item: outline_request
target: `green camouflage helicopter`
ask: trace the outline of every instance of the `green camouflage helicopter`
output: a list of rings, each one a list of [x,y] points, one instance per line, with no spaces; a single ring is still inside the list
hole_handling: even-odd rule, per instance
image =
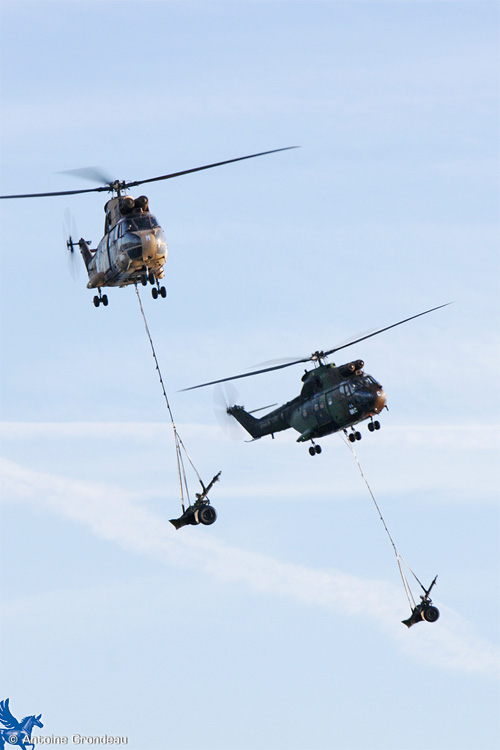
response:
[[[148,198],[144,195],[134,199],[131,195],[124,194],[131,188],[147,183],[157,182],[232,163],[295,148],[287,147],[240,157],[147,179],[132,181],[112,180],[94,167],[66,171],[66,173],[103,183],[99,187],[64,191],[9,195],[1,195],[0,199],[12,199],[63,196],[97,192],[108,192],[113,195],[104,206],[105,215],[104,236],[95,248],[90,247],[90,241],[82,239],[74,241],[70,226],[68,229],[69,238],[65,242],[73,258],[75,249],[79,247],[88,275],[87,289],[97,289],[98,294],[94,296],[93,302],[96,307],[108,305],[108,296],[101,291],[103,287],[122,287],[132,284],[152,285],[152,295],[154,299],[167,296],[166,288],[159,283],[164,276],[163,268],[167,258],[167,245],[164,232],[154,215],[150,212]]]
[[[308,452],[313,456],[322,452],[321,446],[315,444],[314,440],[343,430],[351,442],[361,439],[361,434],[354,426],[369,419],[368,429],[372,432],[380,429],[380,421],[372,419],[386,407],[386,395],[381,384],[375,378],[363,372],[364,362],[359,359],[339,366],[325,361],[329,355],[421,316],[442,308],[445,304],[425,311],[326,351],[317,351],[311,356],[239,375],[212,381],[185,389],[185,391],[256,375],[311,361],[317,366],[302,376],[303,385],[300,395],[261,418],[257,418],[238,405],[227,406],[227,413],[235,418],[255,440],[291,428],[300,433],[297,442],[312,441]]]

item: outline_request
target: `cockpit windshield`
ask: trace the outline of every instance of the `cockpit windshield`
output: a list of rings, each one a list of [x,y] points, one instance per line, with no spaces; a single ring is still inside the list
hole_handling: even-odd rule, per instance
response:
[[[124,223],[124,232],[152,229],[159,227],[159,223],[153,215],[149,214],[145,214],[134,217],[129,217]]]

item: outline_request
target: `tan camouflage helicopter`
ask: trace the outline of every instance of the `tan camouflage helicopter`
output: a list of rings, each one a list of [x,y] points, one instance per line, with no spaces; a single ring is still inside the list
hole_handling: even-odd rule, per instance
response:
[[[147,183],[156,182],[248,159],[291,149],[297,147],[287,147],[240,157],[143,180],[130,181],[110,180],[96,168],[73,169],[69,173],[105,184],[93,188],[53,192],[10,195],[1,195],[1,199],[49,197],[97,192],[109,192],[113,194],[104,207],[105,214],[104,235],[95,249],[90,247],[91,242],[81,238],[76,242],[70,232],[65,244],[72,256],[77,246],[80,250],[88,273],[87,288],[99,291],[93,300],[95,306],[108,305],[108,296],[101,291],[105,287],[122,287],[132,284],[152,285],[152,298],[166,297],[167,289],[158,282],[165,277],[163,268],[167,258],[167,245],[164,232],[154,215],[150,212],[148,198],[143,195],[135,198],[127,194],[128,189]]]

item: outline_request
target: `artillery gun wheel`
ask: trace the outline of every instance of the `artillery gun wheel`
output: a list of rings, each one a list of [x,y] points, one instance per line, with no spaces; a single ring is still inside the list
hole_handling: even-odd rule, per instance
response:
[[[205,525],[211,525],[217,520],[217,514],[216,509],[209,505],[207,505],[201,508],[200,508],[198,517],[200,522]]]
[[[440,614],[438,609],[433,606],[429,606],[424,609],[423,615],[424,619],[428,622],[432,623],[438,620]]]

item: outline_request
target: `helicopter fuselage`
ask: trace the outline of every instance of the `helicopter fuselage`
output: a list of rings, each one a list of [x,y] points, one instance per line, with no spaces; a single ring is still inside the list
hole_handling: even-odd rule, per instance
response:
[[[121,287],[140,282],[144,285],[153,284],[152,297],[166,297],[166,288],[159,285],[167,255],[167,247],[163,231],[154,217],[149,213],[147,196],[140,196],[135,199],[124,192],[142,184],[162,181],[262,156],[296,148],[292,146],[256,153],[144,179],[131,181],[111,180],[97,168],[91,167],[69,171],[71,174],[104,183],[96,187],[84,189],[1,195],[0,199],[20,199],[75,195],[90,193],[110,192],[114,195],[105,205],[106,220],[103,237],[96,248],[90,248],[90,242],[82,238],[76,243],[71,233],[66,240],[66,247],[72,253],[78,244],[90,278],[86,287],[99,290],[99,295],[94,296],[94,304],[97,308],[101,303],[106,307],[109,299],[100,292],[102,287]]]
[[[142,282],[148,279],[153,282],[164,277],[163,267],[167,258],[167,246],[164,233],[157,220],[148,210],[148,200],[144,195],[135,200],[131,195],[111,199],[106,205],[105,233],[95,250],[91,249],[86,241],[80,240],[80,250],[86,266],[89,278],[87,286],[90,289],[105,287],[121,287]]]
[[[353,426],[380,413],[386,404],[386,397],[382,387],[372,376],[364,373],[362,369],[365,364],[360,360],[337,367],[333,364],[321,364],[314,369],[306,372],[302,379],[304,384],[299,396],[259,419],[254,417],[239,406],[231,406],[227,410],[249,433],[255,439],[291,428],[300,433],[298,443],[325,436]]]

